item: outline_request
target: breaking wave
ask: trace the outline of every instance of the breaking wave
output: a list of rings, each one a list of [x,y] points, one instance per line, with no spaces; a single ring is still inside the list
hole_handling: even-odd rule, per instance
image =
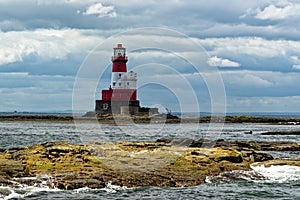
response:
[[[113,185],[110,181],[106,186],[105,188],[95,189],[93,189],[86,187],[81,188],[77,189],[74,190],[74,193],[85,193],[91,191],[104,191],[110,193],[116,193],[118,191],[122,191],[130,189],[130,188],[125,187],[127,186],[123,186]]]
[[[0,186],[0,199],[8,200],[9,199],[22,198],[41,192],[54,192],[61,191],[55,187],[52,181],[52,177],[47,174],[43,174],[45,175],[40,175],[36,177],[30,177],[16,178],[15,177],[13,181],[10,181],[13,186],[13,187],[4,186]],[[26,182],[31,182],[34,181],[34,185],[27,185]]]
[[[296,166],[282,165],[273,165],[269,167],[265,167],[264,165],[261,165],[257,166],[251,166],[252,170],[248,171],[241,170],[237,170],[229,172],[225,172],[220,174],[216,176],[208,176],[205,181],[208,183],[214,183],[218,182],[225,183],[232,183],[240,181],[256,182],[275,183],[284,183],[298,181],[300,180],[300,167]]]
[[[263,165],[259,165],[261,166],[252,166],[252,169],[256,172],[260,174],[265,177],[267,182],[274,182],[281,183],[299,181],[300,179],[300,167],[296,166],[282,165],[271,165],[270,167],[266,167]]]
[[[4,186],[0,186],[0,199],[6,200],[13,199],[21,199],[34,195],[38,193],[49,193],[47,194],[58,192],[66,192],[66,190],[61,190],[55,187],[52,181],[52,177],[49,175],[41,175],[43,176],[31,177],[15,178],[14,181],[11,181],[12,185],[15,185],[12,187]],[[110,181],[106,186],[105,188],[96,189],[92,189],[87,187],[77,189],[70,191],[73,194],[87,193],[95,191],[103,191],[109,193],[115,193],[119,191],[122,191],[130,189],[128,187],[122,186],[113,185]],[[34,181],[34,184],[30,186],[30,185],[25,184],[26,181]]]

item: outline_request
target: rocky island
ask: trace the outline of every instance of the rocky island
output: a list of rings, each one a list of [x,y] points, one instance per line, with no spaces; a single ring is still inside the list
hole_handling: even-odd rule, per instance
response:
[[[221,173],[228,172],[234,170],[250,170],[252,165],[291,165],[300,166],[300,159],[275,159],[269,154],[262,151],[300,151],[300,143],[286,142],[230,142],[222,140],[215,141],[180,139],[170,139],[166,138],[151,142],[126,142],[106,143],[72,144],[64,142],[50,142],[23,147],[13,147],[0,149],[0,184],[3,186],[18,187],[22,184],[31,185],[36,185],[43,182],[52,188],[67,189],[67,190],[85,187],[94,188],[103,188],[109,183],[121,186],[131,187],[146,186],[168,186],[172,187],[191,186],[202,184],[208,176],[215,176]],[[213,145],[212,149],[207,147]]]
[[[169,114],[155,114],[157,115],[141,114],[131,115],[105,114],[97,115],[93,112],[89,112],[82,116],[76,116],[69,114],[24,114],[20,113],[0,114],[0,122],[39,122],[46,123],[44,122],[59,123],[72,123],[76,122],[83,123],[92,123],[96,122],[102,124],[129,123],[153,123],[151,122],[160,123],[224,123],[257,123],[274,124],[278,124],[285,125],[283,124],[300,125],[300,119],[299,117],[257,116],[241,116],[237,115],[231,116],[209,116],[187,117],[182,118],[175,115]]]

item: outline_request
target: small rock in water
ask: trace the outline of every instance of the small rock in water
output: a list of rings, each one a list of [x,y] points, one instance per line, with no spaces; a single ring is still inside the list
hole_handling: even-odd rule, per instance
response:
[[[237,171],[225,172],[220,174],[216,176],[209,176],[206,178],[206,182],[211,183],[221,182],[224,183],[233,183],[241,181],[259,181],[266,180],[266,178],[260,174],[254,171],[250,171],[236,170]]]
[[[272,155],[265,153],[255,152],[251,155],[253,156],[254,162],[261,162],[269,160],[273,160],[274,159]]]
[[[8,189],[0,188],[0,197],[3,196],[7,196],[11,194],[11,191]]]

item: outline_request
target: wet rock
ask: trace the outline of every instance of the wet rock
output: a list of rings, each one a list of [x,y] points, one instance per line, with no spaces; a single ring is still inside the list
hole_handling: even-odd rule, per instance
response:
[[[169,143],[175,138],[159,138],[161,139],[157,139],[156,142]]]
[[[215,158],[215,161],[219,162],[220,161],[224,161],[222,160],[228,161],[234,163],[241,163],[243,160],[241,156],[239,155],[234,156],[230,155],[225,155],[227,156],[220,156]]]
[[[289,159],[291,160],[285,159],[272,159],[274,160],[269,160],[262,162],[253,163],[252,165],[254,166],[263,165],[266,167],[268,167],[272,165],[284,165],[299,166],[300,168],[300,160],[294,159]]]
[[[253,157],[254,162],[261,162],[265,161],[272,160],[274,159],[272,155],[265,153],[252,152],[254,153],[250,156],[254,156]]]
[[[1,174],[8,177],[20,177],[28,174],[26,172],[26,167],[22,162],[9,159],[0,159],[0,174]]]
[[[176,139],[172,139],[169,143],[170,145],[175,146],[190,146],[194,140],[187,138],[174,138]]]
[[[279,131],[265,132],[261,133],[261,135],[300,135],[300,130],[295,130],[297,131]]]
[[[234,171],[228,172],[224,172],[216,176],[209,176],[206,178],[206,182],[213,183],[219,182],[224,183],[233,183],[243,181],[259,181],[266,180],[266,178],[260,174],[254,171],[246,171],[240,170],[236,170]]]
[[[82,117],[89,117],[96,118],[97,115],[96,112],[92,111],[88,111],[90,112],[86,112]]]
[[[53,147],[55,144],[55,142],[45,142],[47,143],[43,143],[40,145],[46,148]]]
[[[4,189],[0,188],[0,197],[3,196],[7,196],[11,194],[11,191],[8,189]]]
[[[92,143],[88,145],[83,145],[71,144],[64,142],[52,142],[11,150],[7,149],[0,154],[0,184],[5,185],[10,185],[13,178],[28,176],[35,177],[46,174],[54,178],[44,180],[49,184],[62,189],[73,189],[82,187],[99,188],[103,187],[110,182],[117,185],[123,185],[128,187],[145,186],[192,186],[201,184],[205,181],[205,177],[217,175],[234,170],[250,170],[250,166],[253,162],[266,163],[271,163],[275,161],[271,155],[257,151],[265,148],[278,150],[287,149],[297,149],[300,145],[296,143],[278,142],[239,142],[219,140],[218,141],[200,140],[197,141],[183,138],[173,139],[166,138],[153,142],[128,142],[106,143]],[[21,183],[32,184],[40,179],[13,179]],[[212,148],[204,148],[205,144],[216,145]],[[233,174],[227,174],[226,176],[235,179]],[[299,163],[299,159],[298,161],[289,162],[292,164]],[[276,164],[280,163],[277,159]]]
[[[9,185],[9,183],[8,178],[7,178],[5,173],[0,172],[1,173],[0,176],[0,185]]]
[[[207,155],[198,151],[193,151],[192,150],[191,155],[200,156],[205,156]]]

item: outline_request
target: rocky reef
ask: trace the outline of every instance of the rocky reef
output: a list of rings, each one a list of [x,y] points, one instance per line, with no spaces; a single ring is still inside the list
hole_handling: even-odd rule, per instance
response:
[[[0,149],[0,185],[16,187],[20,184],[32,185],[37,184],[37,176],[42,181],[46,177],[49,187],[64,189],[73,189],[85,187],[94,188],[101,188],[110,183],[122,186],[132,187],[143,186],[169,186],[173,187],[190,186],[198,185],[205,182],[206,176],[215,176],[221,173],[228,172],[235,170],[250,170],[250,165],[256,163],[270,165],[276,164],[281,165],[295,165],[300,166],[300,160],[294,159],[287,160],[279,159],[274,159],[271,155],[261,151],[300,151],[300,143],[276,142],[229,142],[221,140],[217,141],[208,141],[202,140],[196,141],[184,139],[166,139],[168,138],[152,142],[126,142],[108,143],[72,144],[64,142],[51,142],[23,147],[6,148]]]
[[[282,117],[260,116],[203,116],[195,117],[187,116],[182,118],[175,115],[169,114],[158,114],[154,115],[144,114],[129,115],[111,114],[107,114],[97,115],[93,112],[89,112],[82,116],[76,115],[76,116],[64,114],[23,114],[19,113],[7,114],[0,114],[0,122],[51,122],[70,123],[74,123],[74,119],[77,122],[97,122],[102,124],[129,123],[194,123],[257,123],[278,124],[285,125],[283,124],[294,125],[300,125],[300,117]]]

